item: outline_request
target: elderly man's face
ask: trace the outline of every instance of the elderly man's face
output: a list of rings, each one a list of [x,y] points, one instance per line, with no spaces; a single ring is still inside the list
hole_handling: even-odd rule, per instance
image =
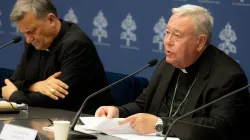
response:
[[[44,50],[48,48],[52,42],[54,38],[53,35],[54,35],[53,30],[54,23],[52,23],[52,21],[47,19],[46,17],[43,19],[37,19],[35,15],[30,11],[31,12],[27,12],[21,20],[16,22],[17,25],[21,33],[22,32],[24,34],[27,43],[31,43],[37,50]]]
[[[198,55],[198,51],[197,48],[199,44],[198,36],[196,35],[195,34],[195,26],[192,18],[187,16],[181,17],[174,15],[169,19],[166,29],[166,33],[164,41],[164,44],[166,56],[166,61],[174,66],[174,67],[179,68],[185,68],[187,67],[196,61]]]

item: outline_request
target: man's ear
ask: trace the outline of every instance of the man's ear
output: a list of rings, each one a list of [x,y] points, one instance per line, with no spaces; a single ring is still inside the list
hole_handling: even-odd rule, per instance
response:
[[[49,13],[47,16],[48,19],[51,26],[54,27],[55,27],[57,18],[53,13]]]
[[[202,34],[198,36],[197,45],[197,50],[198,52],[202,51],[205,46],[205,45],[207,41],[207,35],[203,34]]]

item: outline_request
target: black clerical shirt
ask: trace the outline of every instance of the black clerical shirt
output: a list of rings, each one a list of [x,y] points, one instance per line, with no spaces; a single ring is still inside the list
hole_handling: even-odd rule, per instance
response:
[[[189,95],[193,93],[189,92],[189,90],[191,90],[193,84],[196,80],[197,76],[196,78],[199,68],[199,66],[203,58],[202,59],[202,54],[197,60],[197,61],[188,67],[182,70],[176,68],[172,77],[171,80],[169,88],[168,88],[166,93],[168,93],[164,98],[164,99],[158,113],[159,118],[160,117],[177,117],[183,115],[185,111],[185,107],[188,100]],[[171,109],[172,106],[171,116],[170,113],[169,115]],[[177,110],[178,106],[180,108]],[[175,93],[175,89],[176,89],[176,93]],[[174,98],[174,93],[175,95],[175,97]]]
[[[43,51],[36,50],[32,44],[25,44],[25,49],[19,65],[10,79],[16,86],[19,89],[11,95],[9,100],[13,102],[22,103],[26,103],[31,106],[67,109],[68,110],[77,111],[87,96],[108,85],[104,69],[93,43],[76,24],[64,21],[61,21],[61,28],[59,33],[49,48]],[[44,80],[60,70],[63,73],[57,78],[69,85],[68,94],[64,99],[54,100],[38,92],[31,92],[28,90],[30,86],[36,82]],[[99,95],[90,100],[84,110],[87,113],[93,114],[98,107],[102,105],[112,105],[113,101],[111,94],[107,91]]]

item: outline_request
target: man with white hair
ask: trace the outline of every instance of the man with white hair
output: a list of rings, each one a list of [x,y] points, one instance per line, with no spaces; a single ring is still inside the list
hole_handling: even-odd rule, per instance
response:
[[[202,7],[194,5],[184,5],[180,7],[172,9],[172,14],[166,27],[166,33],[164,43],[166,58],[162,60],[155,70],[149,85],[137,99],[133,102],[120,107],[108,106],[103,106],[98,109],[95,114],[97,116],[104,116],[109,118],[122,117],[128,117],[118,123],[121,125],[129,123],[132,129],[141,134],[155,133],[159,136],[168,129],[169,118],[173,119],[231,92],[242,87],[247,85],[248,80],[240,65],[231,58],[211,44],[213,19],[208,10]],[[219,133],[226,139],[232,138],[232,136],[241,136],[244,132],[244,124],[249,124],[249,99],[248,90],[245,90],[218,102],[205,109],[195,113],[185,118],[186,121],[209,126],[214,126]],[[164,130],[157,130],[158,126],[162,126]]]
[[[17,0],[10,15],[10,19],[17,24],[19,30],[25,35],[25,49],[22,57],[20,63],[14,73],[10,78],[5,80],[6,85],[2,89],[2,95],[5,100],[20,103],[25,103],[31,106],[66,109],[66,110],[77,111],[83,102],[89,95],[106,86],[107,85],[107,81],[104,69],[95,47],[93,43],[85,33],[81,30],[79,26],[73,23],[62,20],[57,17],[57,11],[51,0]],[[111,94],[108,90],[107,93],[101,94],[89,102],[84,110],[87,113],[93,114],[98,107],[102,105],[112,105],[113,101]]]

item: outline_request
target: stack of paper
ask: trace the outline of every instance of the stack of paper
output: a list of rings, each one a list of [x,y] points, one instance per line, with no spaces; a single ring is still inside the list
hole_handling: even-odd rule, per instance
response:
[[[125,124],[120,126],[119,124],[118,126],[118,121],[122,120],[124,118],[118,118],[108,119],[104,117],[80,117],[81,121],[85,124],[85,129],[93,130],[102,132],[103,133],[110,135],[111,134],[136,134],[137,132],[130,128],[129,124]]]
[[[143,140],[163,140],[163,137],[156,136],[154,132],[154,134],[142,135],[139,134],[130,127],[129,124],[119,125],[118,126],[118,121],[119,121],[125,118],[118,118],[108,119],[104,117],[80,117],[81,120],[85,125],[81,127],[80,126],[76,127],[75,128],[76,131],[84,132],[92,130],[91,131],[101,132],[112,136],[113,136],[129,140],[138,140],[136,139]],[[172,138],[168,137],[167,140],[180,140],[177,138]]]

